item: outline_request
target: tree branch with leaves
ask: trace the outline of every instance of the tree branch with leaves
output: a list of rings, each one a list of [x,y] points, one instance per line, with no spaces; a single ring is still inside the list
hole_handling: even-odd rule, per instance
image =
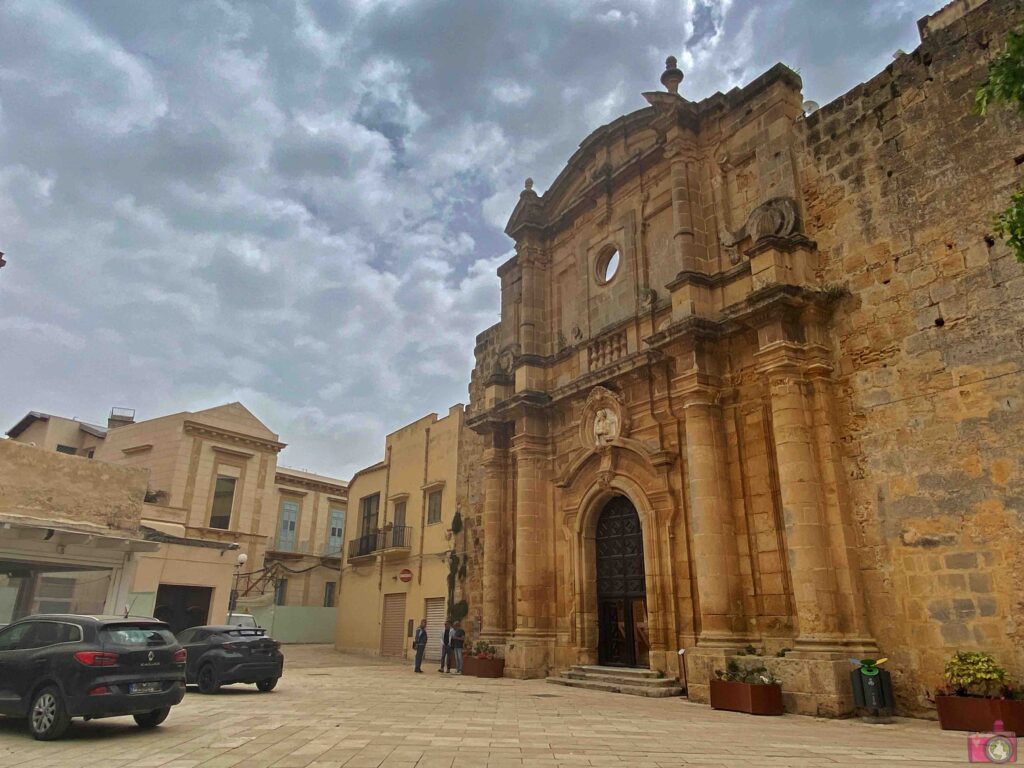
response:
[[[1005,49],[990,63],[986,80],[977,92],[973,111],[981,116],[987,113],[990,104],[1003,103],[1024,116],[1024,28],[1009,32]],[[1018,260],[1024,263],[1024,186],[1011,196],[1009,206],[994,217],[993,224],[996,234],[1006,241]]]

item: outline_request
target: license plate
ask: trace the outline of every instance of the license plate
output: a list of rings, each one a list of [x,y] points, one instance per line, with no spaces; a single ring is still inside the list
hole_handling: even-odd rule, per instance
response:
[[[143,682],[141,683],[129,684],[129,694],[143,694],[160,692],[163,688],[163,684],[159,682]]]

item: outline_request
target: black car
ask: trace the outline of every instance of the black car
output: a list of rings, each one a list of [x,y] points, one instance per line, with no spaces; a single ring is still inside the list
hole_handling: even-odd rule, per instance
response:
[[[90,719],[131,715],[142,728],[156,727],[166,719],[172,706],[184,698],[186,653],[166,624],[153,618],[66,615],[35,615],[13,622],[0,631],[0,715],[27,719],[32,736],[41,740],[57,739],[66,731],[72,717]]]
[[[283,672],[284,657],[280,650],[280,644],[266,635],[266,630],[259,628],[245,628],[234,626],[202,626],[186,629],[178,634],[178,640],[188,651],[188,660],[186,671],[187,683],[197,683],[200,693],[213,694],[223,685],[235,683],[255,683],[260,691],[268,692],[274,689]]]

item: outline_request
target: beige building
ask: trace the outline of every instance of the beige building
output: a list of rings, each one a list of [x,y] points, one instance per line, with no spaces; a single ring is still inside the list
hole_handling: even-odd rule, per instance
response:
[[[160,545],[146,539],[142,526],[147,477],[144,471],[107,465],[6,440],[0,441],[0,626],[30,613],[47,612],[117,613],[131,602],[131,590],[138,560],[157,550]]]
[[[479,336],[466,424],[488,441],[482,455],[467,456],[483,526],[481,579],[468,587],[486,636],[505,645],[506,675],[543,678],[577,664],[643,666],[676,675],[678,649],[686,649],[691,699],[706,700],[710,675],[749,643],[780,677],[789,711],[837,715],[851,711],[848,656],[887,656],[902,711],[922,711],[942,678],[944,661],[958,648],[991,651],[1017,680],[1024,674],[1024,539],[1020,525],[1024,492],[1024,358],[1018,333],[1024,312],[1024,268],[990,232],[992,216],[1020,183],[1024,121],[1008,110],[972,117],[972,97],[1009,30],[1024,24],[1024,6],[1011,0],[953,4],[921,22],[922,46],[833,103],[807,115],[798,74],[779,64],[742,88],[693,102],[678,93],[683,76],[670,59],[661,80],[666,89],[642,94],[648,105],[592,132],[542,196],[528,182],[505,230],[516,243],[516,255],[501,267],[501,322]]]
[[[449,613],[465,620],[466,604],[459,599],[464,572],[463,559],[466,549],[465,527],[453,533],[453,522],[460,509],[459,483],[464,417],[463,405],[455,405],[443,419],[431,414],[385,437],[385,460],[356,473],[348,485],[352,506],[346,529],[347,546],[341,576],[336,646],[340,649],[400,658],[409,655],[413,627],[426,617],[431,640],[425,655],[430,661],[439,659],[441,627]]]
[[[75,455],[93,458],[97,448],[103,441],[106,435],[107,429],[100,426],[49,414],[34,411],[29,413],[7,432],[8,437],[19,442],[30,444],[48,451],[55,451],[69,455]],[[127,417],[112,415],[111,420],[123,419]]]
[[[101,461],[148,471],[147,505],[141,528],[149,539],[162,545],[155,551],[139,557],[129,600],[133,613],[157,615],[178,629],[195,624],[224,621],[236,589],[238,610],[251,611],[282,640],[325,640],[333,636],[335,593],[345,515],[346,487],[343,481],[277,466],[277,457],[286,444],[239,402],[195,412],[182,412],[135,423],[133,412],[114,410],[106,429],[47,414],[31,412],[7,434],[11,439],[64,453],[74,453]]]

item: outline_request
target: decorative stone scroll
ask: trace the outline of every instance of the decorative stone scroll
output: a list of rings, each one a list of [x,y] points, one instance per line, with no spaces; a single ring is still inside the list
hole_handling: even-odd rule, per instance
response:
[[[730,261],[737,264],[740,257],[735,247],[748,236],[754,244],[766,237],[786,237],[798,231],[799,217],[795,201],[789,197],[776,197],[762,203],[751,212],[743,226],[734,232],[723,231],[719,234],[722,246],[730,251]]]
[[[591,391],[585,404],[580,424],[580,434],[581,444],[585,447],[599,447],[610,444],[619,438],[628,435],[629,415],[620,394],[599,385]]]
[[[495,368],[494,372],[496,375],[509,376],[513,373],[516,361],[519,355],[519,348],[518,344],[512,344],[504,347],[497,356],[495,363]]]

